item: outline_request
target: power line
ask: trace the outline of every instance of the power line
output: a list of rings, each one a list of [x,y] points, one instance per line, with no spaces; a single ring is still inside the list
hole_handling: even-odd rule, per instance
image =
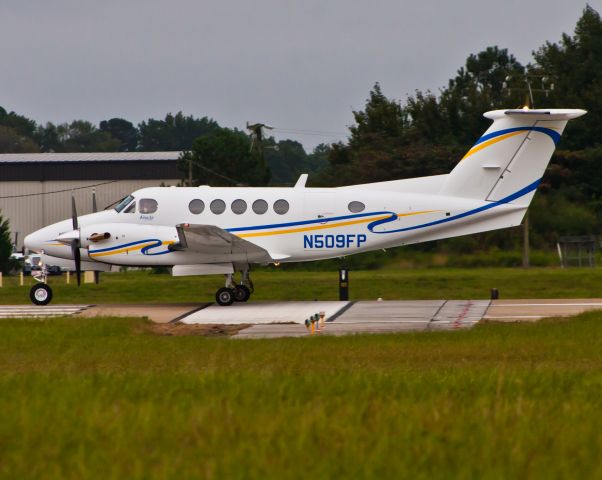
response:
[[[204,170],[205,170],[212,174],[230,182],[236,185],[245,185],[244,182],[239,182],[239,181],[226,176],[218,173],[200,164],[197,164],[197,166]]]
[[[275,131],[286,134],[306,135],[328,137],[337,136],[339,137],[348,135],[348,133],[330,131],[312,130],[301,129],[285,128],[274,128],[274,132]]]
[[[79,187],[77,187],[47,192],[34,193],[17,195],[1,196],[0,195],[0,199],[21,198],[34,196],[47,195],[59,193],[69,192],[77,190],[92,188],[98,186],[114,183],[121,180],[112,180],[110,181],[102,182],[95,184]]]

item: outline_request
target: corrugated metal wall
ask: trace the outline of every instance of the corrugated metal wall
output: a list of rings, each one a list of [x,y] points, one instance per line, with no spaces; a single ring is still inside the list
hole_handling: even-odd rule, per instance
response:
[[[167,179],[163,180],[121,180],[99,185],[103,181],[50,181],[46,182],[32,181],[24,181],[12,182],[0,181],[0,214],[5,219],[9,220],[13,240],[15,232],[19,232],[18,249],[22,247],[23,238],[28,234],[49,224],[71,217],[71,196],[73,191],[75,197],[79,215],[87,214],[92,212],[92,190],[96,190],[97,205],[99,210],[126,196],[135,190],[146,187],[164,185],[178,185],[179,179]]]

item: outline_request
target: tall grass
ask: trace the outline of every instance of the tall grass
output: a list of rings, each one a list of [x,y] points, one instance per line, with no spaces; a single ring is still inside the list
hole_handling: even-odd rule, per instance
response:
[[[477,268],[465,269],[435,268],[418,270],[392,267],[384,270],[350,272],[350,296],[352,300],[397,299],[474,299],[489,298],[490,288],[498,288],[502,298],[589,298],[602,297],[602,269],[585,269],[533,268],[527,270],[512,268]],[[214,293],[223,283],[221,276],[195,277],[175,277],[152,274],[147,271],[132,271],[121,273],[102,273],[100,285],[84,284],[79,288],[73,283],[66,285],[64,277],[50,277],[50,283],[54,291],[54,303],[142,303],[207,302],[214,301]],[[286,271],[273,267],[252,273],[256,289],[253,300],[338,300],[338,271]],[[0,289],[0,304],[29,304],[29,287],[34,281],[27,278],[28,286],[18,287],[16,278],[4,278],[4,287]]]
[[[242,340],[154,336],[141,319],[60,319],[49,321],[0,321],[0,475],[6,478],[470,478],[601,478],[599,455],[602,444],[602,313],[592,312],[571,320],[525,325],[482,325],[468,331],[411,334],[266,340]]]

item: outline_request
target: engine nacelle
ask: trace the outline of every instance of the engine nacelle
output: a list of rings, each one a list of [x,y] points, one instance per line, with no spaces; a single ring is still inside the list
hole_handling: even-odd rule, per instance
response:
[[[175,227],[120,223],[107,223],[105,224],[98,224],[81,227],[80,241],[82,247],[88,249],[89,258],[93,260],[111,264],[124,265],[167,265],[171,263],[166,257],[175,254],[168,247],[178,242],[178,234]]]

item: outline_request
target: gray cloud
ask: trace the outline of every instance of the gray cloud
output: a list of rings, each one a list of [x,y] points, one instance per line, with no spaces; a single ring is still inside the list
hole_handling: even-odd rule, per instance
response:
[[[161,117],[169,111],[213,117],[223,125],[242,128],[246,120],[262,121],[282,128],[342,132],[352,123],[351,108],[361,108],[373,83],[380,80],[386,95],[400,99],[420,88],[438,91],[470,55],[494,44],[509,49],[523,64],[531,61],[531,52],[548,40],[557,42],[564,31],[571,34],[586,2],[559,0],[512,0],[504,2],[485,0],[458,0],[454,2],[374,0],[370,2],[333,0],[295,2],[283,0],[229,1],[214,2],[186,0],[105,0],[101,2],[67,0],[15,2],[0,0],[0,57],[3,65],[0,77],[0,105],[41,121],[63,122],[82,117],[95,122],[118,115],[136,123],[149,117]],[[341,136],[282,135],[296,138],[309,147]],[[600,1],[589,2],[594,8],[601,9]]]

